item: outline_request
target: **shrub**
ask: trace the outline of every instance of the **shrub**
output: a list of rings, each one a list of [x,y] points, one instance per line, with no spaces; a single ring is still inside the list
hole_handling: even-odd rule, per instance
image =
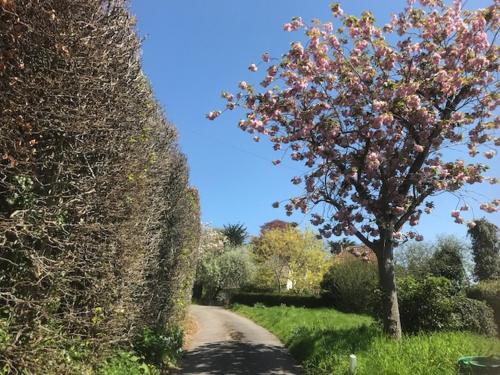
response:
[[[372,263],[362,261],[358,259],[353,259],[338,263],[333,265],[325,275],[321,283],[322,295],[329,300],[331,304],[340,310],[345,311],[363,313],[372,313],[374,309],[375,299],[375,291],[378,285],[378,275],[376,265]]]
[[[398,297],[401,321],[403,331],[413,333],[420,331],[431,331],[444,329],[450,326],[454,307],[452,299],[455,290],[449,280],[443,277],[435,277],[431,276],[418,280],[410,276],[398,280]]]
[[[178,327],[168,328],[164,333],[158,333],[148,328],[144,329],[141,335],[135,338],[134,348],[137,353],[143,356],[147,363],[160,367],[175,365],[175,363],[179,360],[182,353],[183,337],[183,331]]]
[[[494,318],[493,310],[485,302],[468,298],[462,296],[455,299],[455,304],[454,313],[456,321],[456,328],[460,330],[465,330],[486,335],[493,336],[497,333],[497,329]]]
[[[466,292],[468,297],[486,302],[493,310],[496,324],[500,332],[500,279],[495,280],[484,281],[479,283],[469,288]]]
[[[403,331],[410,333],[422,331],[457,330],[466,330],[481,334],[494,335],[496,331],[492,310],[484,303],[467,298],[462,294],[457,293],[456,288],[452,281],[443,277],[436,277],[430,276],[423,279],[416,279],[412,277],[400,278],[398,284],[398,294],[401,320]]]
[[[300,307],[310,307],[308,308],[325,307],[332,304],[325,298],[314,296],[304,296],[292,294],[266,293],[237,293],[232,296],[230,302],[234,304],[239,304],[251,306],[258,304],[266,306],[278,306],[282,305]]]
[[[98,375],[125,375],[123,374],[132,375],[159,375],[159,371],[144,363],[140,357],[130,352],[126,352],[122,351],[114,355],[107,359],[97,372]]]

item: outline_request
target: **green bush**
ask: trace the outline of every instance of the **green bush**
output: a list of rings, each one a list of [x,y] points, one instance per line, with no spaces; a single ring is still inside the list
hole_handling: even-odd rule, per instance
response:
[[[123,374],[132,375],[160,375],[159,371],[152,367],[145,364],[141,358],[130,352],[123,351],[116,354],[107,359],[97,372],[98,375],[125,375]]]
[[[147,363],[161,367],[174,365],[179,360],[182,353],[183,337],[183,331],[178,327],[172,327],[161,334],[154,331],[149,328],[145,328],[142,333],[134,341],[134,350],[143,357]]]
[[[500,334],[500,279],[495,280],[483,281],[469,288],[466,292],[468,297],[486,302],[493,310],[496,324],[499,329]]]
[[[324,276],[321,284],[322,296],[330,301],[333,306],[342,311],[362,313],[372,313],[374,309],[375,299],[376,296],[375,291],[378,285],[378,274],[376,265],[372,263],[362,261],[358,259],[352,259],[333,265]]]
[[[326,307],[331,304],[327,299],[315,296],[305,296],[290,294],[266,293],[238,293],[231,296],[230,302],[233,304],[239,304],[251,306],[258,304],[266,306],[278,306],[282,305],[300,307],[307,307],[311,308],[322,307]]]
[[[415,333],[420,331],[465,330],[481,334],[492,335],[496,334],[496,327],[493,317],[492,309],[484,303],[466,297],[462,294],[458,293],[453,282],[446,278],[429,276],[423,279],[416,279],[412,277],[406,277],[398,280],[398,297],[401,321],[403,331],[407,333]]]
[[[432,331],[445,329],[451,325],[452,315],[454,308],[453,297],[455,289],[450,281],[443,277],[434,277],[432,276],[419,280],[409,276],[398,280],[398,298],[402,328],[404,332],[413,333],[420,331]]]
[[[485,302],[468,298],[462,296],[455,299],[455,304],[454,313],[458,330],[465,330],[486,335],[493,336],[497,333],[497,329],[494,318],[493,310]]]

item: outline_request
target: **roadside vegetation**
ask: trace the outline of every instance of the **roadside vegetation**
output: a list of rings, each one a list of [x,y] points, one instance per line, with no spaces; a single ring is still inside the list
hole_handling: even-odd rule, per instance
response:
[[[166,119],[141,68],[139,39],[126,1],[76,0],[2,0],[0,4],[0,294],[0,374],[95,374],[111,375],[156,373],[173,365],[179,358],[182,336],[178,329],[190,300],[200,233],[198,192],[189,185],[187,160],[178,148],[176,130]]]
[[[324,255],[328,249],[334,254],[324,256],[328,266],[319,283],[309,289],[297,288],[283,289],[270,275],[264,285],[265,268],[255,265],[253,276],[238,290],[231,293],[232,310],[249,318],[273,332],[286,344],[292,355],[305,367],[307,374],[346,374],[349,354],[355,354],[358,359],[358,374],[456,374],[458,359],[463,356],[483,355],[487,356],[500,354],[500,341],[497,336],[500,288],[499,280],[493,276],[488,279],[477,274],[471,254],[482,254],[481,250],[475,250],[466,243],[452,236],[442,236],[435,242],[409,242],[399,248],[395,266],[398,289],[398,297],[403,335],[401,341],[396,342],[385,335],[381,326],[380,295],[377,267],[373,258],[361,246],[347,240],[325,244]],[[497,229],[493,228],[488,237],[481,240],[490,244],[488,261],[497,264],[499,258]],[[280,241],[269,241],[265,250],[269,253],[286,254]],[[290,226],[272,229],[274,237],[286,236],[291,230]],[[246,249],[251,258],[259,241],[260,237],[251,240]],[[285,273],[285,278],[292,277],[294,273]],[[303,247],[299,252],[308,253]],[[490,275],[496,275],[496,271],[490,271]]]
[[[467,355],[488,355],[500,353],[500,340],[465,332],[447,332],[425,333],[409,336],[405,335],[399,343],[386,337],[373,319],[365,315],[343,313],[328,308],[312,309],[286,306],[266,307],[262,305],[249,306],[233,305],[232,310],[249,318],[271,331],[284,342],[294,357],[301,362],[308,374],[346,374],[349,367],[349,354],[356,354],[358,362],[358,375],[382,374],[387,375],[455,375],[457,371],[457,358]]]

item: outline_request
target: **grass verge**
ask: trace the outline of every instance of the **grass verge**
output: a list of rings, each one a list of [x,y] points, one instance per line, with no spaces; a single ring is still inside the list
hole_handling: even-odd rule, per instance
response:
[[[500,340],[464,332],[444,332],[406,336],[399,342],[395,342],[383,336],[379,328],[370,317],[356,314],[345,314],[332,309],[312,309],[282,306],[274,307],[233,305],[232,310],[251,319],[271,331],[282,340],[296,359],[302,363],[307,374],[346,374],[348,367],[348,356],[352,353],[356,354],[358,361],[358,375],[372,375],[377,374],[394,375],[457,375],[457,358],[467,355],[483,355],[500,354]]]

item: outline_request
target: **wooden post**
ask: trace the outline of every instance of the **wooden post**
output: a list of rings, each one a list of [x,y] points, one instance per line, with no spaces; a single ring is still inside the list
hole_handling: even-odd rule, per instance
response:
[[[353,354],[352,353],[349,357],[349,373],[350,375],[354,375],[356,372],[356,356]]]

